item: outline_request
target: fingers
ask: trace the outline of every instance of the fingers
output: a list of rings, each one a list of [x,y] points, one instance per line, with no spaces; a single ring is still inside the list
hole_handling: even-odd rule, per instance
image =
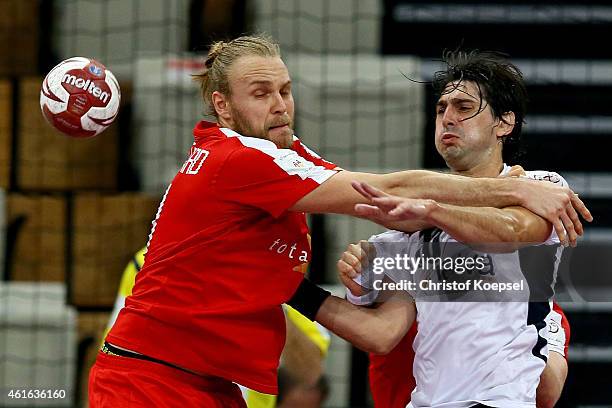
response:
[[[576,211],[573,206],[569,204],[566,209],[566,211],[571,221],[572,222],[577,233],[581,236],[584,234],[584,230],[582,224],[578,215]]]
[[[339,277],[343,285],[355,296],[361,296],[365,294],[364,288],[353,280],[362,272],[362,264],[367,261],[367,254],[361,244],[350,244],[342,255],[341,259],[337,262],[337,268]]]
[[[371,185],[365,182],[353,181],[351,184],[353,188],[363,196],[369,200],[371,200],[376,197],[383,197],[387,196],[387,194]]]
[[[362,186],[364,190],[372,196],[375,197],[384,197],[389,195],[385,193],[385,192],[367,183],[363,182],[362,181]]]
[[[367,199],[370,200],[373,198],[362,186],[362,183],[358,181],[355,181],[351,182],[352,187],[360,194]]]
[[[561,235],[559,234],[558,227],[559,222],[555,223],[555,228],[561,241],[565,246],[569,243],[572,247],[576,246],[578,236],[584,234],[584,229],[582,223],[578,214],[580,214],[586,221],[591,222],[593,218],[590,212],[579,197],[575,193],[570,190],[569,195],[570,203],[566,206],[565,211],[560,214],[560,222],[563,226],[565,231],[564,239],[561,239]]]
[[[422,200],[412,200],[406,199],[398,205],[392,210],[388,212],[391,216],[395,217],[399,217],[401,219],[411,219],[426,214],[427,210],[426,203]]]
[[[339,277],[342,284],[355,296],[361,296],[365,294],[365,290],[357,283],[353,280],[347,276],[339,273]]]
[[[372,199],[372,203],[386,212],[389,212],[395,208],[402,203],[404,199],[398,197],[387,196],[383,197],[376,197]]]
[[[564,243],[567,247],[568,242],[572,247],[576,247],[576,241],[578,236],[575,230],[574,224],[572,222],[569,216],[564,212],[563,212],[560,217],[567,235]]]
[[[581,215],[583,219],[589,222],[593,222],[593,218],[589,210],[578,196],[577,194],[573,193],[570,198],[571,202],[571,204],[576,211]]]
[[[370,219],[376,221],[384,218],[387,214],[378,207],[367,204],[356,204],[354,208],[356,214],[362,217]]]
[[[353,255],[349,253],[345,252],[342,256],[341,260],[338,261],[338,268],[341,273],[347,276],[352,279],[356,278],[361,272],[362,269],[359,260]]]
[[[344,276],[352,280],[358,276],[358,274],[354,267],[345,261],[346,260],[340,259],[337,264],[337,268],[339,276]]]
[[[367,264],[367,252],[363,249],[361,244],[349,244],[346,251],[345,250],[337,264],[337,268],[340,275],[345,275],[352,279],[356,278],[362,271],[363,265]]]
[[[515,177],[519,176],[527,174],[526,173],[522,166],[518,165],[513,165],[507,175],[509,177]]]
[[[411,213],[411,205],[407,203],[402,203],[389,212],[389,215],[395,216],[408,215]]]
[[[561,219],[556,219],[553,223],[556,233],[561,243],[565,246],[567,246],[566,235]]]
[[[340,275],[340,278],[341,282],[351,293],[354,296],[360,297],[366,294],[366,290],[360,285],[351,279],[345,276]]]

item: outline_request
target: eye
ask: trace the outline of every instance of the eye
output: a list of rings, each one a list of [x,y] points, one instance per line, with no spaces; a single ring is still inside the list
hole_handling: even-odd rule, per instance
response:
[[[438,106],[436,110],[436,113],[439,114],[443,114],[445,111],[445,107],[441,106]]]

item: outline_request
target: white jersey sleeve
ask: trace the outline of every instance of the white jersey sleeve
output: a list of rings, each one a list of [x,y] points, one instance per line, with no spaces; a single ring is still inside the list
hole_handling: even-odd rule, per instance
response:
[[[552,310],[547,316],[545,320],[547,325],[548,333],[547,337],[548,345],[549,352],[553,351],[565,356],[566,334],[564,329],[562,325],[562,316],[556,310]]]

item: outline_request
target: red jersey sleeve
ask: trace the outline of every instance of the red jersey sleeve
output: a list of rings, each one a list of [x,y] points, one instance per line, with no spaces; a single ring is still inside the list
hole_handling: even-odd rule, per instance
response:
[[[292,148],[295,151],[302,157],[314,163],[315,165],[334,170],[343,170],[335,164],[326,160],[321,157],[315,152],[302,143],[300,139],[294,136]]]
[[[370,354],[369,377],[371,392],[375,407],[390,408],[395,408],[404,407],[410,402],[412,393],[417,384],[412,371],[415,355],[413,347],[413,343],[417,333],[417,325],[416,320],[404,337],[392,351],[386,355],[378,355]]]
[[[218,172],[214,182],[218,194],[226,200],[257,207],[269,213],[275,217],[279,216],[304,196],[338,172],[305,159],[292,149],[278,149],[274,143],[267,140],[243,137],[238,140],[242,145],[230,153]]]

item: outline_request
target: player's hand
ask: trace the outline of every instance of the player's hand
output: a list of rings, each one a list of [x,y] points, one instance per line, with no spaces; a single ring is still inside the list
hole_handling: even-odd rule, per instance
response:
[[[519,165],[516,165],[512,166],[509,172],[505,175],[502,177],[515,177],[526,176],[526,173],[523,167]]]
[[[566,246],[570,244],[575,247],[578,235],[583,235],[584,230],[578,214],[586,221],[591,222],[593,218],[590,212],[579,197],[570,189],[566,187],[561,187],[551,183],[545,183],[522,177],[517,180],[519,183],[519,192],[522,202],[522,206],[526,208],[550,222],[553,226],[561,242]]]
[[[368,265],[369,257],[374,250],[372,245],[366,241],[363,240],[356,244],[349,244],[337,263],[338,276],[342,284],[355,296],[362,296],[366,294],[366,289],[353,280],[362,273],[364,267]]]
[[[355,204],[355,210],[357,215],[383,225],[387,223],[401,221],[426,220],[431,212],[437,204],[434,200],[422,199],[413,199],[394,196],[388,194],[364,182],[358,182],[356,181],[352,183],[353,188],[372,203],[370,204]]]

